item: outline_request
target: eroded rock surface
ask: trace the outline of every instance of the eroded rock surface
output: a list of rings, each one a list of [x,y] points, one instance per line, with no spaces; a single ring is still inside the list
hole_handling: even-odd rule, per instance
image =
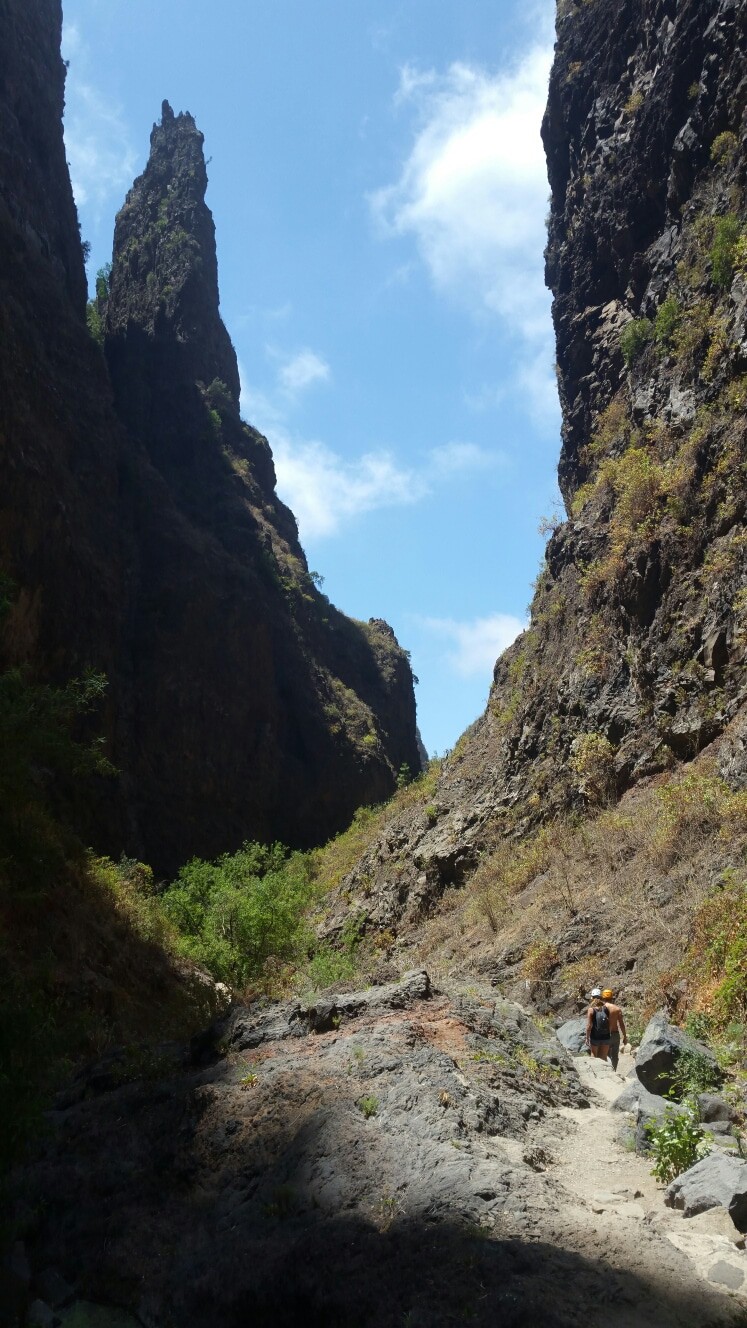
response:
[[[108,1305],[152,1328],[187,1322],[197,1328],[238,1328],[238,1324],[400,1328],[407,1321],[437,1328],[468,1318],[476,1324],[574,1328],[579,1322],[612,1324],[699,1328],[731,1322],[724,1287],[710,1290],[695,1279],[686,1257],[644,1222],[630,1179],[615,1174],[613,1118],[596,1106],[552,1033],[541,1031],[519,1007],[478,989],[462,995],[433,992],[427,973],[413,972],[400,983],[304,1002],[237,1008],[175,1061],[173,1052],[145,1078],[115,1086],[93,1072],[85,1098],[52,1113],[45,1152],[24,1177],[18,1211],[30,1297],[61,1284],[95,1323],[105,1323]],[[600,1213],[611,1210],[617,1227],[613,1268],[598,1256]],[[606,1176],[608,1194],[600,1195],[597,1171]]]
[[[663,1012],[658,1012],[648,1023],[636,1055],[636,1075],[649,1093],[664,1095],[676,1087],[676,1067],[683,1057],[694,1057],[709,1070],[714,1083],[723,1078],[715,1057],[710,1049],[671,1023]]]
[[[674,1180],[666,1191],[666,1204],[682,1211],[686,1218],[714,1208],[722,1207],[727,1211],[735,1227],[742,1232],[747,1230],[747,1163],[742,1158],[729,1156],[716,1152],[712,1152]]]
[[[103,724],[119,777],[70,809],[82,836],[117,856],[122,849],[169,873],[194,854],[207,857],[238,847],[245,838],[310,845],[344,827],[360,803],[377,802],[392,793],[401,764],[420,769],[411,669],[390,628],[378,618],[358,623],[337,612],[311,578],[292,514],[278,499],[268,441],[239,419],[237,359],[219,313],[214,223],[204,198],[207,181],[201,135],[189,113],[175,115],[167,103],[153,132],[150,160],[118,216],[109,298],[99,294],[97,315],[106,332],[106,360],[85,327],[85,270],[61,132],[65,71],[60,55],[61,0],[7,0],[0,13],[0,562],[18,587],[0,664],[24,664],[45,680],[66,680],[91,668],[107,675],[109,686]]]
[[[572,807],[601,805],[644,778],[690,760],[734,723],[721,769],[735,788],[744,782],[745,610],[744,478],[747,285],[732,255],[720,266],[717,249],[726,234],[740,235],[745,215],[744,175],[746,5],[735,0],[560,0],[557,19],[557,45],[543,130],[552,194],[546,263],[553,304],[564,434],[559,473],[567,511],[549,541],[532,608],[530,627],[496,664],[488,707],[446,760],[428,805],[404,811],[340,888],[342,893],[366,891],[372,928],[391,929],[428,911],[443,891],[468,879],[486,853],[507,836],[519,836]]]

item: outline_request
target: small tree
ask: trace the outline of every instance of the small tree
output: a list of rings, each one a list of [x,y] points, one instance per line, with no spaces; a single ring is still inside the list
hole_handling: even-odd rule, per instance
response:
[[[620,347],[626,367],[630,368],[633,363],[638,357],[647,343],[651,340],[654,331],[652,323],[646,318],[630,320],[624,327],[620,335]]]
[[[716,286],[723,290],[730,287],[734,271],[735,251],[742,232],[736,215],[728,214],[716,222],[713,242],[710,253],[712,279]]]
[[[598,732],[589,732],[580,735],[573,743],[571,761],[571,768],[575,776],[578,790],[592,805],[602,805],[610,800],[615,788],[614,747],[604,735]]]

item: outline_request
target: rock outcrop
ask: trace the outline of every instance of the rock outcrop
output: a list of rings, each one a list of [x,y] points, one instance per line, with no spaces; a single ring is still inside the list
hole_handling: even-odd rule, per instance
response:
[[[672,1207],[682,1210],[684,1217],[692,1217],[711,1209],[719,1207],[725,1208],[738,1231],[747,1230],[747,1163],[741,1158],[715,1153],[711,1153],[679,1176],[670,1184],[666,1192],[665,1202]]]
[[[9,1],[0,8],[0,455],[0,563],[18,587],[6,645],[7,662],[25,664],[42,679],[63,680],[95,668],[110,680],[104,725],[118,777],[72,811],[79,831],[109,852],[135,854],[169,872],[191,855],[211,856],[251,838],[302,845],[321,842],[345,824],[359,805],[387,797],[403,764],[419,770],[412,677],[406,656],[382,620],[353,622],[330,605],[310,576],[293,516],[278,499],[268,442],[239,418],[237,360],[219,313],[214,226],[204,200],[206,177],[201,137],[190,115],[174,116],[167,104],[153,133],[151,158],[118,217],[110,292],[99,291],[97,318],[106,331],[105,358],[86,330],[83,258],[62,140],[64,69],[59,52],[60,0]]]
[[[329,998],[334,1014],[320,1021],[318,1004],[239,1008],[178,1058],[170,1045],[151,1055],[150,1069],[112,1080],[112,1059],[90,1068],[77,1099],[61,1098],[46,1153],[24,1177],[25,1235],[36,1266],[58,1267],[83,1299],[126,1306],[155,1326],[176,1319],[196,1325],[236,1324],[250,1304],[253,1323],[399,1325],[413,1303],[429,1325],[451,1323],[472,1279],[459,1264],[477,1234],[499,1228],[501,1237],[482,1272],[494,1315],[505,1282],[539,1318],[548,1293],[533,1269],[531,1292],[504,1241],[529,1230],[536,1238],[552,1192],[537,1159],[521,1160],[528,1129],[551,1116],[554,1104],[587,1105],[571,1064],[550,1034],[541,1034],[518,1006],[482,996],[449,999],[432,991],[427,973],[412,973],[398,984]],[[487,1324],[487,1307],[481,1307],[475,1321]]]
[[[715,1057],[709,1048],[671,1023],[663,1012],[659,1012],[648,1022],[636,1056],[636,1076],[649,1092],[661,1095],[669,1093],[677,1088],[676,1068],[683,1058],[694,1059],[709,1072],[711,1084],[719,1083],[723,1076]]]
[[[747,5],[738,0],[559,0],[555,57],[543,130],[552,193],[546,263],[553,304],[563,428],[559,476],[568,514],[551,536],[532,605],[531,626],[497,662],[487,709],[447,757],[428,808],[408,808],[343,885],[349,897],[365,879],[372,922],[387,929],[429,907],[447,887],[465,880],[486,850],[565,811],[604,804],[641,779],[692,759],[731,724],[744,729],[747,549],[744,535],[747,378],[747,255],[744,152]],[[744,742],[736,734],[723,772],[735,788],[744,782]],[[396,874],[392,865],[401,859],[413,864]]]

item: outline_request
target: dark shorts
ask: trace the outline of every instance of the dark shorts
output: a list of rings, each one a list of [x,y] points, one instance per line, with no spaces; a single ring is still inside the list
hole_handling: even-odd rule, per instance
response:
[[[611,1040],[611,1036],[609,1035],[606,1037],[599,1038],[591,1037],[590,1042],[592,1046],[609,1045]]]

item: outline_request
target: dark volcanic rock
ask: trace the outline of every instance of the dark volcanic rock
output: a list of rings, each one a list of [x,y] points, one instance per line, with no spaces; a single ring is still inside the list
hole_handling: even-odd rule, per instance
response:
[[[413,1303],[434,1328],[454,1322],[467,1286],[480,1288],[479,1324],[501,1322],[501,1296],[509,1284],[528,1317],[552,1323],[529,1295],[504,1239],[482,1240],[493,1230],[534,1231],[534,1213],[551,1209],[549,1182],[500,1138],[526,1139],[527,1124],[557,1103],[586,1104],[572,1067],[519,1008],[499,1000],[434,997],[425,973],[413,973],[398,984],[328,998],[341,1017],[338,1027],[315,1031],[311,1011],[285,1005],[258,1012],[237,1009],[225,1025],[213,1065],[159,1080],[125,1084],[54,1113],[45,1154],[25,1176],[25,1203],[46,1196],[33,1224],[34,1261],[59,1268],[83,1299],[126,1306],[154,1325],[182,1322],[201,1327],[238,1324],[251,1304],[253,1324],[315,1323],[398,1328]],[[491,1271],[478,1255],[475,1281],[464,1253],[489,1244],[498,1263]]]
[[[649,1021],[637,1052],[635,1066],[637,1077],[648,1091],[655,1094],[665,1094],[675,1086],[673,1073],[682,1054],[688,1053],[706,1061],[716,1082],[722,1075],[715,1058],[709,1048],[670,1023],[664,1012],[659,1012]]]
[[[584,1016],[565,1021],[556,1031],[556,1036],[566,1050],[574,1054],[582,1054],[586,1048],[586,1017]]]
[[[409,810],[386,830],[408,868],[394,876],[388,842],[378,843],[340,888],[349,894],[365,881],[376,925],[387,928],[429,909],[445,888],[462,882],[502,837],[521,836],[570,808],[604,804],[641,779],[690,760],[736,720],[746,699],[743,585],[747,576],[744,383],[747,372],[747,287],[733,248],[746,214],[744,150],[747,91],[747,3],[730,0],[558,0],[556,48],[543,131],[552,193],[545,266],[553,307],[564,436],[559,471],[568,516],[550,537],[532,608],[530,627],[497,662],[488,707],[444,762],[432,799],[438,819]],[[744,784],[744,721],[725,755],[723,771],[734,784]],[[717,247],[730,235],[721,267]]]
[[[725,1207],[738,1230],[747,1231],[747,1161],[715,1152],[710,1154],[674,1180],[669,1186],[665,1195],[665,1202],[670,1206],[681,1210],[686,1218],[715,1207]]]
[[[385,622],[352,622],[334,609],[311,580],[292,514],[278,501],[269,444],[239,417],[237,359],[219,315],[214,226],[204,199],[206,180],[201,137],[190,115],[174,116],[168,105],[153,133],[151,158],[118,217],[110,298],[98,300],[106,328],[106,362],[86,330],[84,266],[62,139],[64,68],[59,54],[60,0],[6,0],[0,13],[0,561],[20,589],[7,634],[7,662],[29,664],[39,677],[59,681],[95,668],[110,679],[104,725],[119,778],[74,812],[80,833],[115,854],[122,849],[169,871],[193,854],[211,856],[253,837],[302,844],[322,841],[348,821],[357,806],[387,797],[402,763],[419,770],[412,677],[407,660]]]

